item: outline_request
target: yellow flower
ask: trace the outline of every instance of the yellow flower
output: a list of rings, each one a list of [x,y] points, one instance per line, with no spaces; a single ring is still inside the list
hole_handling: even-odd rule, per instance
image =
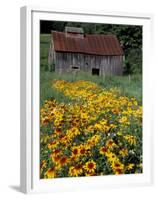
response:
[[[117,146],[115,142],[111,139],[109,139],[106,143],[106,147],[110,149]]]
[[[58,177],[58,173],[54,172],[66,167],[65,176],[83,176],[81,175],[89,176],[105,174],[101,169],[98,173],[96,169],[98,161],[90,160],[95,157],[96,152],[100,153],[96,156],[100,158],[105,156],[106,164],[108,164],[114,174],[120,174],[131,170],[132,174],[134,170],[141,171],[141,164],[139,167],[139,162],[134,168],[133,163],[127,163],[125,167],[121,159],[128,155],[128,152],[134,152],[129,145],[136,145],[140,134],[135,135],[137,131],[140,132],[142,125],[142,114],[143,110],[135,98],[129,98],[125,96],[121,96],[121,91],[116,88],[113,88],[108,90],[90,81],[86,81],[82,80],[69,82],[64,80],[53,80],[52,87],[65,96],[72,100],[72,101],[60,103],[55,100],[46,100],[43,106],[40,110],[41,138],[41,148],[42,156],[45,160],[41,162],[41,172],[43,177],[43,170],[45,170],[44,178],[54,177]],[[50,168],[48,169],[47,163],[51,162],[55,166],[55,170]],[[49,133],[45,133],[45,129],[49,131]],[[135,128],[132,124],[136,124]],[[125,134],[127,130],[129,132]]]
[[[133,169],[134,165],[133,163],[129,163],[126,167],[127,170],[129,170]]]
[[[88,138],[87,145],[91,148],[93,146],[94,146],[98,143],[100,139],[100,135],[96,135],[92,136],[89,140]]]
[[[44,168],[46,168],[47,162],[46,164],[46,160],[42,160],[40,167],[41,171],[42,174]]]
[[[120,120],[119,118],[119,122],[122,124],[126,124],[129,125],[131,123],[127,120],[129,119],[125,116],[123,116]]]
[[[128,155],[128,151],[125,147],[123,150],[122,148],[119,152],[120,155],[124,157],[124,156]]]
[[[61,159],[59,161],[59,166],[62,167],[68,164],[69,160],[67,156],[65,156],[61,157]]]
[[[115,174],[119,174],[123,173],[124,167],[124,166],[121,162],[117,160],[118,161],[113,162],[111,166]]]
[[[78,157],[80,154],[80,148],[77,146],[73,146],[72,148],[72,152],[73,156],[74,156]]]
[[[50,157],[54,163],[58,164],[61,158],[61,155],[57,154],[58,155],[50,154]]]
[[[110,128],[113,128],[111,129],[118,127],[114,124],[110,124]]]
[[[96,168],[96,163],[92,160],[90,161],[89,161],[84,165],[84,169],[88,172],[90,173],[94,173]]]
[[[59,143],[59,142],[55,140],[55,141],[50,142],[48,145],[48,149],[50,149],[50,150],[55,148]]]
[[[126,135],[125,134],[124,139],[132,145],[136,145],[136,137],[132,135]]]
[[[94,130],[94,126],[91,125],[89,126],[85,129],[86,133],[89,132],[93,132]]]
[[[80,115],[81,119],[88,119],[88,114],[86,113],[81,112]]]
[[[65,135],[61,137],[60,138],[60,143],[65,144],[63,145],[68,145],[68,144],[71,139],[69,136]]]
[[[109,162],[112,163],[113,163],[119,160],[117,156],[115,156],[117,155],[111,152],[107,152],[106,155],[108,159]]]
[[[143,167],[142,163],[141,163],[136,166],[142,169]]]
[[[72,177],[81,175],[83,172],[82,166],[81,165],[77,165],[75,166],[71,166],[69,169],[69,175],[72,176]]]
[[[119,109],[118,108],[114,108],[111,110],[114,114],[118,114],[119,113]]]
[[[67,129],[67,134],[71,137],[73,137],[79,135],[80,133],[79,129],[76,127],[74,127],[72,128],[68,130]]]
[[[82,156],[86,154],[87,152],[86,146],[84,145],[80,145],[79,148],[79,152],[81,156],[82,154]]]
[[[50,168],[46,171],[45,176],[48,178],[54,178],[56,174],[56,170],[55,167],[51,167],[53,168]]]
[[[79,175],[78,174],[77,175],[73,166],[69,168],[69,176],[73,176],[72,177]]]
[[[107,151],[108,153],[108,148],[106,147],[101,147],[100,150],[100,154],[105,155],[106,155]]]
[[[87,172],[86,174],[85,172],[85,176],[93,176],[97,174]]]
[[[94,128],[99,129],[99,130],[102,129],[102,125],[98,123],[97,122],[94,126]]]
[[[119,136],[122,136],[123,135],[122,132],[117,132],[118,137]]]

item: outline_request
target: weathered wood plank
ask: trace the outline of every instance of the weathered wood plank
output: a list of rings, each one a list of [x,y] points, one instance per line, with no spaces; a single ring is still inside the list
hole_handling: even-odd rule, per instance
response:
[[[51,55],[51,51],[49,57],[49,62],[55,60],[55,71],[61,73],[63,73],[73,71],[74,66],[80,70],[88,72],[91,74],[92,74],[92,69],[94,68],[99,69],[99,75],[122,75],[123,71],[123,56],[106,56],[94,55],[77,53],[65,52],[52,52],[52,54]],[[49,50],[52,51],[52,48]]]

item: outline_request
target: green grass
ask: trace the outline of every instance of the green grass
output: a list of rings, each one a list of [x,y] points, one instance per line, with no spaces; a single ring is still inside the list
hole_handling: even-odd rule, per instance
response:
[[[55,98],[57,101],[62,102],[69,102],[70,100],[61,93],[52,88],[51,89],[52,81],[55,79],[71,81],[80,80],[87,80],[92,81],[103,87],[108,89],[114,87],[116,87],[120,88],[121,94],[121,95],[131,97],[136,97],[140,104],[142,103],[142,76],[139,74],[135,75],[131,75],[130,79],[129,81],[129,76],[107,76],[103,77],[97,76],[93,76],[84,72],[81,72],[75,75],[73,74],[66,74],[60,75],[56,73],[48,71],[48,53],[50,42],[51,35],[49,34],[42,34],[40,37],[40,67],[41,71],[40,78],[40,101],[41,107],[46,99]]]
[[[55,89],[54,89],[50,86],[52,86],[52,81],[57,77],[55,73],[51,72],[43,71],[41,71],[40,78],[40,103],[41,107],[43,105],[45,100],[51,99],[53,98],[54,100],[54,98],[59,102],[63,102],[68,103],[70,100],[66,97],[60,92]]]
[[[71,74],[63,74],[61,75],[54,72],[42,71],[41,72],[40,80],[41,82],[41,91],[40,89],[41,95],[41,105],[43,104],[45,100],[53,98],[60,102],[69,102],[70,100],[61,93],[51,87],[52,85],[52,81],[56,79],[59,80],[75,81],[78,80],[85,80],[92,81],[105,88],[109,89],[115,87],[119,88],[122,96],[135,97],[141,105],[142,101],[142,87],[141,83],[142,83],[141,79],[142,79],[141,75],[132,75],[129,80],[129,76],[104,76],[106,77],[93,76],[84,72],[79,72],[79,73],[75,75]]]
[[[40,37],[40,64],[41,70],[48,70],[48,56],[49,48],[50,44],[51,36],[50,34],[41,34]]]

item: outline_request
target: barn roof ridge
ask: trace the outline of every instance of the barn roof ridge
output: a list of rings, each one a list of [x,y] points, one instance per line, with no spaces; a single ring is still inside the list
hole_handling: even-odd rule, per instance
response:
[[[115,34],[106,34],[108,35],[100,34],[84,34],[84,37],[76,37],[69,35],[69,37],[67,37],[66,33],[52,30],[51,32],[54,45],[54,50],[58,52],[65,52],[90,54],[101,55],[109,55],[113,56],[122,55],[124,54],[121,46]]]

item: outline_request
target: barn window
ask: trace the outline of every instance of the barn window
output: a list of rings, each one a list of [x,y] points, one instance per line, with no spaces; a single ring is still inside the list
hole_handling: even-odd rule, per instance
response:
[[[99,71],[101,71],[97,68],[92,68],[92,75],[98,75],[99,77]]]
[[[80,68],[76,66],[71,66],[73,67],[71,68],[76,70]]]

